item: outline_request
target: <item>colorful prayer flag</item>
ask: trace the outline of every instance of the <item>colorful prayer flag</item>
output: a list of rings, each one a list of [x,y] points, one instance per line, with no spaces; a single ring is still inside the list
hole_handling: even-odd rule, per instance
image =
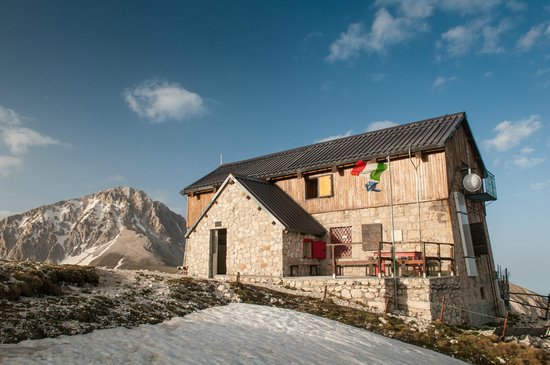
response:
[[[367,177],[371,180],[378,181],[379,183],[381,174],[387,169],[387,164],[385,163],[369,162],[367,163],[360,159],[352,170],[351,174],[357,176],[363,176]]]

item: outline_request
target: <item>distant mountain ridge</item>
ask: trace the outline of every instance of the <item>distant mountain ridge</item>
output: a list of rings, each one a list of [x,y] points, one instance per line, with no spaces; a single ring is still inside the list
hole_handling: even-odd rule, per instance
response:
[[[79,198],[46,205],[0,220],[0,258],[23,260],[27,259],[45,262],[83,264],[113,268],[144,269],[160,269],[179,266],[182,262],[186,228],[185,219],[172,211],[163,204],[153,200],[143,192],[127,187],[117,187]]]

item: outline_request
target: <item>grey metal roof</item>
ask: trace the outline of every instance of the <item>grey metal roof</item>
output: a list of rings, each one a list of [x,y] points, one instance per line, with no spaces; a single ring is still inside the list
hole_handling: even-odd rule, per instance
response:
[[[220,185],[230,173],[259,178],[270,178],[335,166],[354,163],[360,159],[371,159],[408,153],[409,149],[413,152],[441,148],[456,130],[461,122],[467,123],[465,112],[460,112],[375,131],[306,146],[236,162],[224,164],[182,190],[182,194],[185,194]],[[468,133],[472,133],[467,126]]]
[[[325,228],[306,211],[284,191],[276,185],[267,181],[234,174],[235,179],[245,187],[264,207],[284,225],[287,230],[295,232],[310,234],[321,236],[326,233]]]

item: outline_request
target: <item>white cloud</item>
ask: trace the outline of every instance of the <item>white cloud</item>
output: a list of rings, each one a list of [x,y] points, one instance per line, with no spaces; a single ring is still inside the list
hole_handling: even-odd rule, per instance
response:
[[[362,52],[383,54],[393,45],[402,43],[418,34],[429,30],[427,20],[435,14],[436,10],[463,15],[475,14],[477,18],[467,24],[457,26],[442,34],[441,40],[436,44],[452,57],[460,56],[466,53],[482,38],[483,42],[480,52],[485,53],[501,53],[505,50],[500,43],[500,36],[510,28],[510,23],[507,19],[494,26],[488,24],[493,16],[492,11],[502,0],[377,0],[374,6],[378,8],[370,29],[366,29],[362,23],[354,23],[349,25],[347,31],[340,34],[339,38],[330,45],[330,52],[327,59],[330,63],[339,60],[346,60],[359,56]],[[396,16],[392,15],[388,9],[391,9]]]
[[[454,76],[449,77],[437,76],[435,80],[433,81],[432,86],[437,89],[442,90],[447,83],[458,80],[458,78]]]
[[[368,132],[374,131],[387,128],[393,127],[398,125],[397,123],[387,120],[383,120],[385,121],[375,121],[369,124],[366,130]]]
[[[385,53],[390,46],[404,41],[414,36],[417,31],[422,31],[426,29],[426,25],[409,17],[394,17],[384,8],[380,8],[376,14],[370,30],[367,32],[362,23],[356,23],[349,25],[347,31],[340,34],[340,37],[332,43],[329,49],[330,53],[327,59],[330,63],[339,60],[344,61],[357,56],[362,52],[370,52]]]
[[[348,130],[346,133],[337,135],[330,136],[317,140],[316,143],[326,142],[328,141],[337,139],[351,136],[353,133],[353,131],[352,130]]]
[[[540,77],[550,73],[550,68],[546,68],[544,69],[538,69],[536,73],[536,77]]]
[[[498,26],[492,26],[488,25],[483,28],[482,32],[483,40],[482,50],[479,52],[489,54],[495,54],[504,52],[504,48],[500,43],[500,38],[501,34],[505,32],[511,28],[511,24],[508,20],[504,19],[499,22]]]
[[[14,110],[6,108],[2,106],[0,106],[0,128],[5,127],[9,127],[13,126],[20,125],[22,124],[22,120],[23,118],[17,114]]]
[[[433,87],[438,88],[442,87],[445,83],[446,79],[442,76],[437,76],[432,85]]]
[[[303,39],[303,41],[307,43],[308,42],[316,38],[322,38],[324,34],[318,31],[314,31],[306,35]]]
[[[7,210],[0,210],[0,219],[1,219],[5,218],[11,215],[13,215],[13,213]]]
[[[450,29],[441,35],[441,40],[438,44],[438,47],[442,47],[450,57],[456,57],[461,56],[468,52],[474,45],[478,37],[478,32],[470,26],[465,25],[461,25]]]
[[[13,155],[20,155],[26,153],[29,147],[38,146],[59,145],[60,142],[50,137],[42,135],[36,131],[26,128],[7,128],[2,130],[0,138],[8,148]]]
[[[491,10],[496,6],[500,4],[501,0],[376,0],[376,6],[380,7],[384,7],[397,5],[403,14],[410,17],[428,17],[437,9],[448,12],[457,12],[463,14],[477,14],[487,12]]]
[[[418,0],[414,1],[402,1],[400,4],[400,8],[403,13],[406,17],[415,18],[420,18],[422,19],[431,16],[434,10],[434,5],[433,1],[427,0]]]
[[[521,169],[524,169],[533,167],[545,161],[545,158],[537,158],[535,157],[531,158],[524,155],[516,155],[508,164]]]
[[[528,6],[527,5],[527,4],[521,1],[513,0],[511,0],[506,3],[506,7],[510,10],[516,12],[518,12],[526,10]]]
[[[359,23],[349,24],[347,31],[340,34],[340,37],[330,45],[330,53],[327,59],[329,62],[333,62],[337,60],[346,60],[356,56],[362,51],[366,49],[367,40],[369,36],[365,31],[363,25]]]
[[[0,177],[4,177],[8,176],[15,170],[21,167],[23,163],[23,161],[20,157],[8,156],[0,156]]]
[[[206,112],[203,100],[199,95],[186,89],[175,83],[162,82],[154,80],[148,80],[131,90],[126,90],[124,94],[125,101],[132,110],[142,117],[149,119],[153,123],[159,123],[168,120],[182,120],[200,116]]]
[[[533,27],[526,33],[519,38],[516,45],[520,51],[526,51],[530,50],[541,37],[543,35],[544,29],[547,26],[544,24],[540,24]]]
[[[493,75],[493,71],[488,71],[483,74],[483,75],[485,78],[489,78]]]
[[[125,180],[125,177],[123,175],[117,174],[118,175],[113,175],[106,178],[105,181],[108,182],[121,182]]]
[[[21,126],[26,118],[21,117],[18,113],[11,109],[0,106],[0,142],[8,148],[10,155],[0,156],[0,177],[4,177],[9,175],[15,170],[21,167],[23,163],[22,155],[24,155],[30,147],[38,146],[61,145],[62,143],[55,139],[41,134],[31,129]]]
[[[511,29],[512,23],[507,19],[503,19],[495,25],[491,25],[491,18],[487,15],[473,20],[465,24],[456,26],[448,30],[441,35],[441,39],[436,43],[436,47],[441,50],[450,57],[460,57],[479,47],[479,53],[490,54],[504,53],[505,49],[501,43],[501,36],[506,32]]]
[[[520,151],[521,154],[524,155],[530,154],[534,152],[535,151],[534,148],[527,146],[525,147],[523,147]]]
[[[546,180],[546,181],[539,182],[535,182],[530,184],[530,189],[533,190],[544,190],[550,187],[550,180]]]
[[[504,121],[498,124],[494,129],[496,133],[496,137],[484,141],[484,145],[489,148],[494,148],[499,151],[506,151],[512,148],[531,135],[537,130],[541,128],[543,124],[538,115],[533,115],[528,118],[514,122],[510,121]]]
[[[377,13],[371,28],[371,32],[367,43],[367,47],[378,52],[384,52],[388,46],[400,42],[409,38],[414,34],[414,30],[412,27],[412,22],[407,18],[394,18],[386,9],[382,8]]]

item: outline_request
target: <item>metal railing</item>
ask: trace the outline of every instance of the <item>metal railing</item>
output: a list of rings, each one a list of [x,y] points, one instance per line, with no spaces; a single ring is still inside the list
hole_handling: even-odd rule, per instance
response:
[[[403,241],[395,243],[395,256],[399,265],[401,270],[394,269],[391,262],[387,263],[385,262],[392,260],[394,255],[392,251],[392,242],[364,242],[346,243],[326,244],[331,248],[332,256],[333,276],[339,276],[342,268],[346,266],[366,266],[365,276],[382,275],[388,276],[395,271],[396,275],[403,274],[403,269],[413,268],[413,272],[417,271],[422,273],[423,277],[428,276],[435,271],[431,270],[435,261],[437,269],[437,275],[440,276],[443,268],[443,262],[448,262],[449,274],[456,275],[454,248],[454,243],[440,242],[416,241],[409,242]],[[337,258],[335,247],[342,246],[349,246],[353,253],[353,246],[361,245],[362,256],[359,259],[357,254],[352,256],[352,258]],[[448,254],[443,256],[442,252],[442,246],[449,246]]]

